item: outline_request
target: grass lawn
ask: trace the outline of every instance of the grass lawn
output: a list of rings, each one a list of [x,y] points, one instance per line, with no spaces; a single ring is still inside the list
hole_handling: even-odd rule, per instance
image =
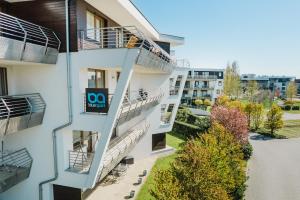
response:
[[[300,137],[300,120],[289,120],[284,122],[284,127],[275,133],[278,135],[284,136],[288,138],[293,138]]]
[[[170,163],[176,158],[177,154],[175,152],[174,154],[164,157],[158,159],[152,169],[146,181],[139,192],[136,199],[139,200],[156,200],[151,196],[149,191],[154,183],[154,181],[153,177],[156,170],[161,169],[168,169],[166,168],[170,167]],[[184,143],[185,140],[182,138],[173,133],[169,133],[171,134],[167,134],[166,141],[167,139],[167,145],[172,147],[176,149],[180,149],[180,144]]]
[[[288,111],[283,111],[290,114],[300,114],[300,110],[292,110]]]
[[[300,120],[288,120],[284,122],[284,127],[276,132],[274,136],[271,136],[268,131],[264,129],[260,129],[258,132],[258,133],[272,137],[280,139],[287,138],[295,138],[300,137]]]

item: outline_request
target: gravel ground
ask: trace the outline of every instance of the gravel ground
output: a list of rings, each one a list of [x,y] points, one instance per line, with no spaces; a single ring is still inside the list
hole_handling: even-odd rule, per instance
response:
[[[247,183],[248,187],[246,193],[246,200],[300,200],[300,138],[294,139],[286,139],[280,140],[267,138],[257,134],[251,134],[250,141],[254,149],[253,155],[248,164],[248,176],[250,177]]]

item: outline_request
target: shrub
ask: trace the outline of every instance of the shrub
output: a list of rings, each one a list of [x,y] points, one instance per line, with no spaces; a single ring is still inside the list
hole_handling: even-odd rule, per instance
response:
[[[273,104],[271,108],[268,112],[267,115],[267,119],[265,123],[265,128],[270,130],[270,133],[273,134],[275,133],[275,131],[283,127],[283,121],[282,119],[283,113],[280,107],[274,104]]]
[[[264,114],[264,106],[261,104],[254,104],[253,107],[253,112],[251,114],[251,119],[253,126],[253,128],[255,131],[259,129],[261,126],[263,122]]]
[[[173,131],[180,135],[184,136],[185,137],[196,137],[201,130],[199,127],[194,125],[183,122],[177,121],[175,121],[173,127]]]
[[[186,108],[181,108],[183,109],[178,109],[177,115],[176,116],[176,120],[179,121],[183,122],[187,122],[187,120],[190,113],[191,115],[191,111],[190,110]]]
[[[216,103],[218,106],[226,106],[229,101],[230,101],[230,98],[228,96],[224,95],[219,97],[218,96]]]
[[[195,103],[196,106],[199,106],[203,104],[203,101],[200,99],[196,99],[194,103]]]
[[[212,104],[210,100],[209,99],[205,99],[203,103],[205,106],[211,106]]]
[[[293,105],[292,110],[300,110],[300,106],[294,106]]]
[[[248,121],[246,115],[242,112],[237,109],[234,109],[221,106],[217,106],[213,108],[211,115],[212,123],[218,123],[225,127],[226,129],[234,135],[236,139],[242,143],[246,143],[248,140]]]
[[[292,106],[290,105],[285,105],[284,108],[284,110],[289,110],[287,111],[291,110]]]
[[[253,148],[251,144],[248,142],[242,146],[242,150],[244,155],[244,160],[246,160],[250,159],[250,156],[251,158],[253,152]]]

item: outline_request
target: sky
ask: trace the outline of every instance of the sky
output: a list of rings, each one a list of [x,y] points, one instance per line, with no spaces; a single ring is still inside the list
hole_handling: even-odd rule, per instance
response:
[[[175,49],[177,58],[184,58],[188,59],[193,67],[216,68],[225,68],[228,62],[237,61],[240,69],[240,73],[255,73],[261,75],[290,75],[300,77],[300,0],[131,0],[135,4],[155,27],[161,33],[171,34],[185,37],[185,45]]]

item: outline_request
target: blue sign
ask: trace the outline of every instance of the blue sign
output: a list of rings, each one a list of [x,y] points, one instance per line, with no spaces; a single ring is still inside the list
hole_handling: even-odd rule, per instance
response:
[[[108,103],[108,89],[104,88],[86,88],[86,112],[105,113],[109,112],[108,111],[109,106]]]

